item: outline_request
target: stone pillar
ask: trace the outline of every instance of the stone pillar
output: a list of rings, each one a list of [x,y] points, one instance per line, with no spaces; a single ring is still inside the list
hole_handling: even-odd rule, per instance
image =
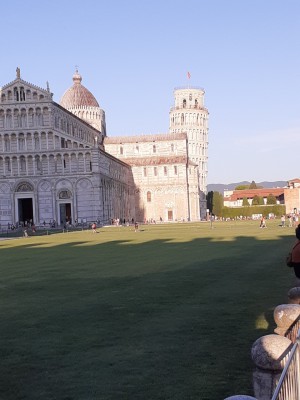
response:
[[[17,156],[17,173],[19,177],[20,175],[20,158],[21,157]]]
[[[279,335],[271,334],[262,337],[256,340],[252,347],[251,353],[252,359],[256,367],[255,371],[253,373],[253,384],[254,394],[257,400],[269,400],[271,399],[278,382],[286,361],[288,355],[293,345],[291,341],[287,338]]]
[[[300,304],[284,304],[276,307],[274,311],[274,320],[277,326],[274,332],[282,336],[286,336],[290,333],[296,329],[297,331],[297,323],[300,317]],[[292,340],[294,339],[289,338]]]

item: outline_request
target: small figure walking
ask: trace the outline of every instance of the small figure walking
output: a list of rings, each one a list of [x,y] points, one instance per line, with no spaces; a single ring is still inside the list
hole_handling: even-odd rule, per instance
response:
[[[23,232],[23,236],[27,238],[28,236],[27,228],[25,228]]]
[[[96,224],[95,221],[92,225],[92,231],[93,233],[97,233],[96,228]]]
[[[263,215],[260,221],[260,228],[266,228],[266,221],[264,216]]]
[[[136,221],[134,226],[135,228],[135,232],[139,231],[138,230],[138,224]]]

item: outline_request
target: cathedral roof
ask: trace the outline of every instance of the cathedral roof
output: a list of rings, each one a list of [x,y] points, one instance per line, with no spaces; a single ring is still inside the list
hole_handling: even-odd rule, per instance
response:
[[[65,108],[68,109],[83,107],[100,107],[97,101],[91,92],[81,84],[82,78],[77,69],[73,77],[73,85],[65,92],[60,101],[60,105]]]
[[[146,142],[161,141],[182,140],[186,140],[187,136],[187,134],[183,132],[181,133],[171,133],[148,135],[144,135],[124,136],[120,136],[106,137],[105,140],[105,144],[122,144],[127,143]]]

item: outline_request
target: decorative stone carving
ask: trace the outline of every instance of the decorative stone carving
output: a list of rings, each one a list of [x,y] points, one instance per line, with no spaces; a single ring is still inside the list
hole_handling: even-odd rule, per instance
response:
[[[280,335],[284,336],[295,322],[299,319],[300,315],[300,305],[298,304],[283,304],[285,305],[280,305],[275,308],[274,313],[274,319],[277,326],[277,328],[273,331],[276,333]]]
[[[81,179],[77,184],[78,189],[83,190],[85,190],[91,187],[92,185],[90,181],[86,179]]]
[[[9,185],[7,184],[1,184],[0,187],[0,192],[3,193],[9,193],[10,189]]]
[[[59,192],[59,199],[71,199],[72,197],[72,195],[70,191],[68,190],[63,190]]]
[[[71,184],[70,180],[64,179],[60,180],[56,183],[56,185],[57,190],[67,190],[65,189],[71,190],[72,188],[72,182]]]
[[[31,184],[30,184],[27,182],[24,182],[20,183],[17,187],[16,192],[30,192],[34,191],[34,189]]]
[[[39,189],[42,191],[49,191],[51,187],[50,183],[46,181],[42,181],[39,185]]]

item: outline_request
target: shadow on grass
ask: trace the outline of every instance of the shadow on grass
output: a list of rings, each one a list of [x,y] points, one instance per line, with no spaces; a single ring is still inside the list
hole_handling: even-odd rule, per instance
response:
[[[130,244],[129,240],[116,240],[104,243],[98,243],[82,240],[52,245],[27,242],[15,248],[1,248],[0,304],[2,333],[0,339],[1,347],[0,394],[5,400],[28,399],[155,399],[221,399],[231,394],[243,393],[251,395],[252,363],[250,357],[251,346],[259,336],[273,332],[274,326],[272,312],[277,305],[285,302],[292,274],[282,263],[292,238],[286,236],[275,240],[258,240],[253,237],[240,236],[233,241],[218,241],[214,238],[197,238],[187,242],[173,242],[169,239]]]

